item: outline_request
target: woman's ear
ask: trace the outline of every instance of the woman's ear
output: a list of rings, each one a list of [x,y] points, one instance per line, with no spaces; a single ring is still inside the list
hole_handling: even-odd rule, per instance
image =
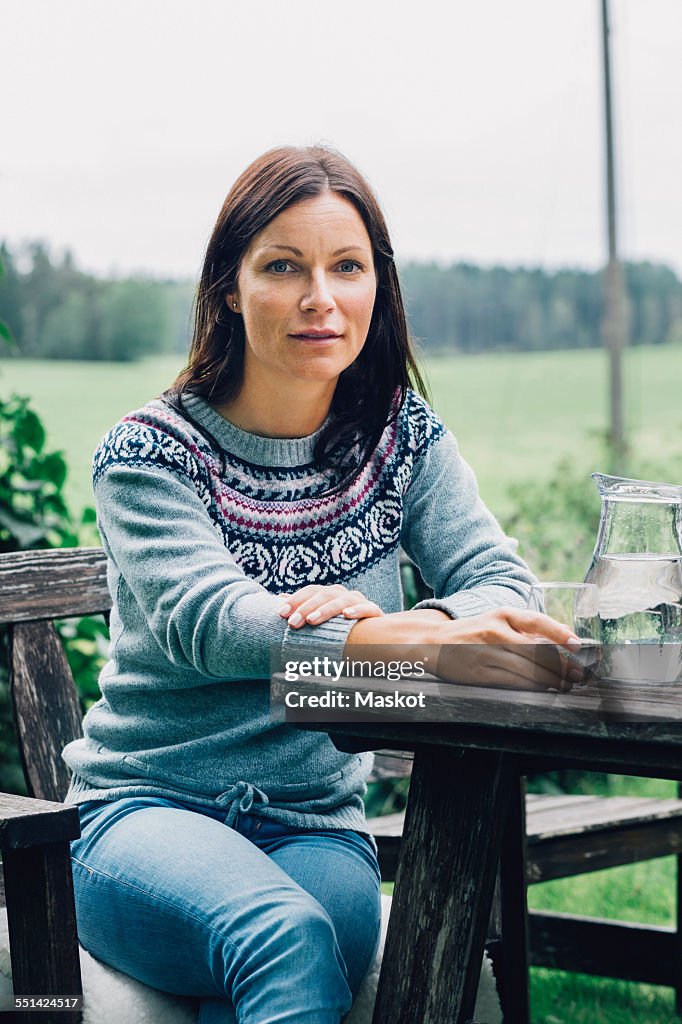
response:
[[[235,293],[231,293],[225,296],[226,303],[231,312],[236,313],[240,312],[238,295]]]

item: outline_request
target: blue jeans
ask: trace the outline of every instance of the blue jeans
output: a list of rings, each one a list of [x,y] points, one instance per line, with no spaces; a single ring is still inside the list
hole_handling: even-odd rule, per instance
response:
[[[83,836],[71,844],[78,931],[81,944],[98,959],[159,990],[199,998],[201,1024],[267,1024],[337,1024],[346,1013],[375,955],[380,931],[380,875],[375,854],[366,836],[350,830],[298,830],[246,813],[238,813],[232,827],[225,825],[226,812],[158,797],[134,797],[107,802],[95,801],[79,804]]]

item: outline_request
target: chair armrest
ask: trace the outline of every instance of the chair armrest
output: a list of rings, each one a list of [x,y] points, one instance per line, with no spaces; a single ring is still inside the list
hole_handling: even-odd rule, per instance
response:
[[[81,996],[82,989],[69,841],[80,836],[79,814],[76,806],[10,794],[0,793],[0,845],[7,903],[7,916],[14,996]],[[76,1024],[81,1022],[81,1010],[48,1012],[48,1020],[64,1019]],[[12,1019],[28,1022],[34,1015],[31,1010],[13,1015]]]
[[[67,842],[80,836],[80,824],[77,806],[6,793],[0,793],[0,850],[5,851],[38,846],[59,842]]]

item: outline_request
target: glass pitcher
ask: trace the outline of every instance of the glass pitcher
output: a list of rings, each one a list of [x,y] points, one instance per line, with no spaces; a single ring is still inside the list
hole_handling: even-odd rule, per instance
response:
[[[605,654],[600,675],[604,680],[631,683],[673,684],[682,679],[682,486],[616,477],[596,473],[592,475],[602,500],[600,524],[594,554],[584,581],[599,587],[599,613]]]

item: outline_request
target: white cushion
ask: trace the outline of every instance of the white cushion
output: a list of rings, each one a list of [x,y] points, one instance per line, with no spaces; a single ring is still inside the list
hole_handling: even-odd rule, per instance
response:
[[[374,961],[360,989],[350,1012],[344,1020],[344,1024],[371,1024],[382,957],[391,907],[392,897],[382,894],[381,898],[382,908],[382,922],[380,944]],[[503,1018],[491,962],[484,954],[476,1002],[474,1017],[483,1024],[502,1024]]]
[[[83,1024],[163,1024],[197,1024],[196,1003],[163,993],[121,973],[97,960],[81,947],[80,956],[84,998]],[[382,895],[382,926],[379,950],[349,1014],[345,1019],[345,1024],[371,1024],[372,1015],[391,902],[391,896]],[[486,1024],[502,1024],[502,1015],[490,961],[484,956],[475,1013],[475,1017]],[[0,1011],[12,1009],[13,996],[6,911],[3,907],[0,911]]]

